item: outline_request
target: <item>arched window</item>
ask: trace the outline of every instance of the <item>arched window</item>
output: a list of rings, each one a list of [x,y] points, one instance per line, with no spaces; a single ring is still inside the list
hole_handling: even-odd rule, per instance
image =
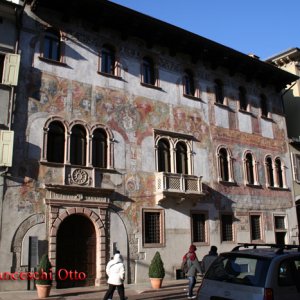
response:
[[[50,28],[46,30],[44,34],[43,43],[42,56],[45,58],[56,61],[60,61],[61,59],[61,46],[60,35],[59,31],[56,30],[52,28]]]
[[[262,94],[260,97],[261,115],[263,117],[268,117],[268,111],[267,100],[266,96]]]
[[[254,168],[253,157],[251,153],[247,153],[245,157],[245,170],[246,180],[247,184],[251,184],[253,185],[255,181],[254,178]]]
[[[285,187],[284,186],[283,178],[282,165],[280,158],[276,158],[275,161],[275,170],[277,186],[281,188]]]
[[[86,137],[86,132],[85,128],[81,125],[74,125],[72,128],[71,132],[70,147],[70,160],[71,164],[84,166],[85,164],[86,166],[86,148],[87,144]]]
[[[47,161],[50,162],[60,163],[64,163],[65,141],[65,129],[62,123],[58,121],[54,121],[49,124],[47,138]]]
[[[189,70],[185,70],[185,73],[183,77],[183,82],[184,94],[186,95],[195,96],[195,91],[194,78],[193,73]]]
[[[219,176],[222,181],[229,181],[229,167],[228,154],[226,149],[225,148],[221,148],[219,151]]]
[[[176,163],[177,173],[182,174],[188,174],[188,163],[187,148],[186,144],[182,142],[178,142],[176,145]]]
[[[92,164],[94,167],[107,168],[107,135],[104,129],[98,128],[93,132],[92,145]]]
[[[171,171],[170,160],[170,146],[169,142],[165,139],[160,139],[158,142],[157,147],[158,145],[158,172],[169,172]]]
[[[268,158],[267,156],[265,161],[266,171],[266,177],[267,185],[271,187],[274,187],[274,181],[273,170],[272,159],[269,155]]]
[[[224,100],[223,87],[223,83],[220,81],[222,80],[216,79],[214,83],[215,83],[214,87],[216,100],[217,103],[224,104]]]
[[[246,91],[244,87],[239,87],[239,96],[240,110],[244,110],[245,112],[247,109],[247,102]]]
[[[151,85],[155,85],[157,80],[156,80],[157,75],[155,69],[154,63],[152,59],[148,57],[144,57],[142,61],[142,65],[141,80],[142,83]]]
[[[115,56],[115,52],[113,48],[110,46],[106,45],[102,48],[101,53],[101,57],[100,72],[112,75],[116,75],[115,72],[116,60]]]

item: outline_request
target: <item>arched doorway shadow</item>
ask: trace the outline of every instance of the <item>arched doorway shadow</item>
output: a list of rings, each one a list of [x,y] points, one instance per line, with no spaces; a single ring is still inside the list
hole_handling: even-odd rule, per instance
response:
[[[56,273],[57,288],[66,288],[84,286],[92,286],[95,284],[96,272],[96,234],[94,225],[86,216],[79,214],[73,214],[64,219],[60,225],[57,234],[57,250]],[[78,275],[81,271],[88,276],[83,280],[75,280],[75,270]]]

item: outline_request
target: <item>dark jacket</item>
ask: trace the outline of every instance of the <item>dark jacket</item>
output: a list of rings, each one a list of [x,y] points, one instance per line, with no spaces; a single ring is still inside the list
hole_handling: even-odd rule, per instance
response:
[[[202,260],[201,265],[201,269],[204,274],[208,269],[211,264],[218,256],[218,254],[216,253],[214,253],[210,251],[209,254],[205,255]]]

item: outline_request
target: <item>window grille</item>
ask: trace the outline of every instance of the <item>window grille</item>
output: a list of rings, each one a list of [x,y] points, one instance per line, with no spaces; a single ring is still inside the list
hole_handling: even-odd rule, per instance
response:
[[[222,215],[221,219],[222,233],[222,241],[233,241],[233,216],[231,215]]]
[[[252,215],[251,218],[251,235],[252,235],[251,239],[254,240],[261,240],[261,231],[260,216],[258,215]]]
[[[192,217],[192,241],[195,242],[202,242],[202,243],[206,242],[206,227],[205,229],[206,223],[206,218],[205,214],[193,214]]]

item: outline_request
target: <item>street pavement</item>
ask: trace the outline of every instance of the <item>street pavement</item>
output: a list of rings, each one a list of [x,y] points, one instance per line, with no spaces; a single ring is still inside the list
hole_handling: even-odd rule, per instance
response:
[[[151,300],[164,300],[187,299],[187,291],[186,291],[188,280],[186,279],[179,280],[174,280],[168,281],[164,280],[161,289],[152,289],[150,283],[136,284],[125,284],[125,295],[128,300],[136,300],[140,299]],[[99,287],[87,287],[63,289],[52,288],[50,295],[49,300],[77,300],[81,299],[88,300],[102,300],[108,287],[106,286]],[[14,291],[0,292],[0,300],[38,300],[37,292],[34,290],[30,291]],[[120,299],[116,290],[113,299]],[[199,279],[195,288],[194,289],[195,294],[199,284]]]

